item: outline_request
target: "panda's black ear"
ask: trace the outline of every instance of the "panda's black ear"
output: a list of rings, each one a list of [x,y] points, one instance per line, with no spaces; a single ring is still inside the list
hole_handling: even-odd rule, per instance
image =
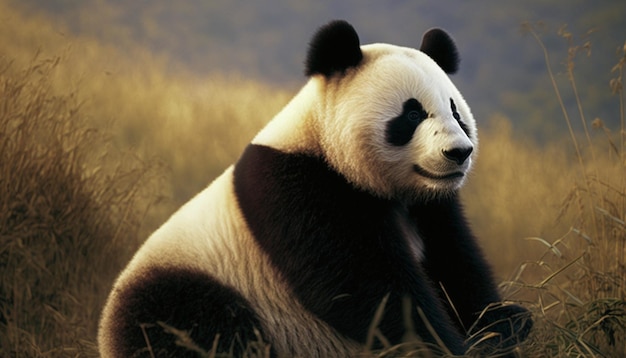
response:
[[[426,32],[423,37],[420,49],[423,52],[433,59],[446,73],[453,74],[457,72],[460,60],[458,52],[455,44],[451,37],[444,31],[438,28],[434,28]]]
[[[359,64],[363,57],[360,47],[359,38],[355,30],[348,22],[341,20],[335,20],[320,28],[314,36],[310,43],[307,55],[305,73],[308,77],[317,74],[321,74],[328,77],[338,72],[343,72],[347,69],[355,66]]]

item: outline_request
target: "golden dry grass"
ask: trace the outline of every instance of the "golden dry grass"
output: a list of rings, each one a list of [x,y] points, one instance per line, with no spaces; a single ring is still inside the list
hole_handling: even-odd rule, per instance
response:
[[[232,76],[193,77],[167,74],[164,61],[141,51],[125,55],[89,39],[65,36],[44,19],[23,17],[0,2],[0,150],[0,356],[95,356],[95,329],[99,312],[113,279],[144,238],[175,209],[234,161],[255,133],[286,103],[292,93]],[[481,130],[481,145],[478,161],[468,187],[463,191],[467,212],[507,296],[533,309],[537,325],[525,348],[530,356],[623,356],[626,336],[626,251],[626,190],[624,128],[613,128],[609,138],[598,120],[594,129],[540,145],[518,135],[505,118],[495,118]],[[623,108],[622,67],[616,67],[616,105]]]
[[[75,94],[56,96],[50,94],[49,75],[59,63],[57,58],[39,61],[9,75],[10,64],[0,60],[0,356],[39,356],[96,355],[94,337],[100,308],[113,279],[130,254],[129,249],[137,248],[138,242],[136,237],[160,175],[158,166],[142,162],[131,155],[119,153],[111,147],[104,133],[85,124]]]

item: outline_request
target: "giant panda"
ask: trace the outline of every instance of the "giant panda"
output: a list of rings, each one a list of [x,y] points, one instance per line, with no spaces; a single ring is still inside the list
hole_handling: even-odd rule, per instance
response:
[[[459,60],[454,42],[443,30],[433,29],[424,34],[420,50],[386,44],[362,45],[352,25],[337,19],[320,28],[311,40],[305,64],[308,82],[248,145],[238,161],[178,211],[145,242],[116,281],[104,308],[99,329],[99,348],[103,357],[129,357],[194,356],[200,351],[238,356],[248,354],[256,342],[266,344],[260,354],[281,357],[352,357],[417,340],[437,354],[461,355],[474,352],[509,352],[528,335],[532,322],[525,307],[502,303],[494,279],[464,217],[458,194],[475,160],[478,142],[476,123],[464,98],[447,76],[457,71]]]

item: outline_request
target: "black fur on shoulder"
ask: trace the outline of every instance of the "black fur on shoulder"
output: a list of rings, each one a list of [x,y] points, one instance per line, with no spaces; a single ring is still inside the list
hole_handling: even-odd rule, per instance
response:
[[[306,66],[305,75],[310,76],[317,74],[321,74],[328,77],[338,72],[343,72],[348,68],[353,67],[359,64],[363,57],[360,47],[360,43],[359,38],[355,30],[348,22],[341,20],[335,20],[320,28],[314,36],[310,43],[306,61]]]
[[[448,74],[453,74],[457,72],[459,66],[460,58],[455,44],[451,37],[442,29],[434,28],[424,34],[420,50],[430,57]]]

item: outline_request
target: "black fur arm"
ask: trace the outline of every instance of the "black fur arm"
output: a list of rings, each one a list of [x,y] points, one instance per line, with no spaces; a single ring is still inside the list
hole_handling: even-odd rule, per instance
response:
[[[510,346],[526,337],[532,325],[528,312],[525,308],[515,305],[500,305],[501,299],[490,268],[483,255],[464,217],[457,195],[442,199],[434,200],[422,205],[414,206],[410,211],[416,221],[420,236],[424,242],[425,252],[424,268],[437,287],[442,287],[440,294],[445,301],[452,317],[457,317],[456,322],[468,337],[478,339],[481,335],[477,333],[486,328],[488,331],[500,333],[500,342],[491,342],[503,346]]]

